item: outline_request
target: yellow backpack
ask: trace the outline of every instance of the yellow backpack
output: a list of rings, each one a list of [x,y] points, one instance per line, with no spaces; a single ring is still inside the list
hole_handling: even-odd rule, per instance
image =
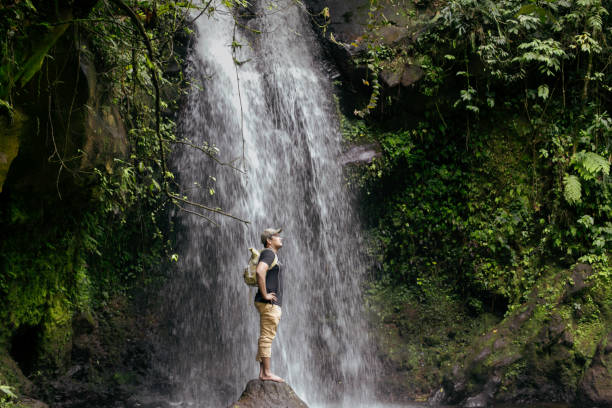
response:
[[[244,269],[244,273],[243,275],[245,283],[249,286],[257,287],[257,281],[256,272],[258,260],[263,249],[259,251],[251,247],[249,250],[251,254],[247,267]],[[271,265],[269,266],[269,270],[273,268],[277,265],[278,261],[277,255],[275,253],[274,259]]]

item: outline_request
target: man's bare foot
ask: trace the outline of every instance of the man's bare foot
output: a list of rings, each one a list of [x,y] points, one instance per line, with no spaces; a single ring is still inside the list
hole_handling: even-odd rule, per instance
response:
[[[260,375],[259,378],[260,380],[265,381],[276,381],[274,382],[284,383],[285,381],[281,378],[273,374],[268,374],[270,375]]]

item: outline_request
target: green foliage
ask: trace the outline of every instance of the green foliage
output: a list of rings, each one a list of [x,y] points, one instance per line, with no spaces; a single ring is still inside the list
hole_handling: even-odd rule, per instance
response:
[[[20,403],[12,401],[6,397],[0,396],[0,408],[27,408],[26,406]]]
[[[466,303],[478,311],[492,299],[519,305],[551,265],[568,267],[582,257],[609,255],[612,214],[609,172],[611,123],[604,101],[611,69],[604,55],[609,48],[609,14],[600,0],[573,2],[522,3],[516,0],[479,2],[472,0],[449,0],[444,2],[414,45],[398,44],[388,50],[375,47],[377,30],[389,24],[378,2],[372,2],[368,30],[364,38],[372,37],[369,57],[376,63],[371,72],[406,58],[420,62],[426,74],[418,89],[429,100],[426,118],[421,124],[382,131],[370,127],[366,132],[374,136],[383,149],[384,157],[370,165],[360,178],[369,201],[365,213],[370,214],[383,276],[421,288],[434,277],[463,295]]]
[[[596,179],[598,172],[608,177],[610,169],[610,164],[608,160],[594,152],[579,151],[572,159],[572,163],[583,179],[588,180]]]
[[[4,397],[15,398],[17,398],[17,395],[13,392],[13,388],[9,386],[1,384],[0,385],[0,393],[2,393]]]
[[[129,293],[140,286],[152,283],[161,278],[158,265],[165,257],[165,244],[159,227],[163,209],[154,197],[126,202],[114,187],[108,189],[103,182],[98,201],[85,208],[75,210],[70,208],[56,212],[56,218],[45,220],[52,226],[42,231],[37,226],[41,219],[24,203],[12,203],[11,208],[12,219],[3,221],[4,227],[14,232],[12,240],[5,240],[0,247],[2,254],[1,261],[5,272],[0,279],[0,289],[4,294],[2,318],[10,327],[16,328],[22,325],[37,326],[41,321],[60,322],[53,312],[56,302],[64,304],[63,308],[72,311],[89,310],[105,303],[114,293]]]
[[[539,72],[547,76],[552,76],[561,70],[561,59],[566,57],[566,54],[562,48],[560,43],[550,38],[543,41],[536,39],[530,42],[519,44],[518,49],[524,52],[512,60],[525,64],[533,62],[539,63],[538,68]]]
[[[437,387],[451,371],[456,361],[464,355],[474,337],[486,331],[500,319],[488,314],[478,320],[469,315],[460,298],[449,287],[437,286],[438,282],[430,282],[424,292],[421,287],[410,288],[385,280],[373,282],[366,288],[366,308],[370,319],[374,324],[374,336],[381,346],[386,364],[391,363],[396,369],[386,375],[384,380],[392,383],[401,380],[396,386],[401,391],[429,395],[433,387]]]
[[[8,385],[0,384],[0,408],[26,408],[23,404],[17,402],[18,396],[15,392],[14,388]]]
[[[567,202],[571,204],[575,204],[581,202],[581,186],[580,181],[578,177],[574,175],[570,175],[566,174],[563,181],[564,185],[564,196]]]
[[[373,318],[383,336],[384,354],[406,373],[406,384],[419,377],[421,384],[432,384],[419,367],[426,366],[433,377],[461,358],[436,360],[446,350],[457,346],[444,336],[445,327],[438,327],[426,338],[410,332],[412,324],[423,330],[413,313],[418,307],[427,318],[442,310],[463,322],[476,323],[493,314],[510,320],[538,298],[534,313],[505,352],[518,345],[528,347],[551,318],[563,320],[576,343],[559,372],[566,389],[575,389],[582,373],[582,360],[588,364],[611,319],[612,186],[609,173],[612,160],[612,122],[609,115],[610,79],[610,16],[605,3],[600,0],[529,2],[513,1],[448,0],[429,4],[425,16],[401,25],[412,30],[406,39],[387,46],[380,45],[379,31],[391,24],[398,24],[377,1],[371,1],[363,63],[373,73],[407,63],[420,64],[425,74],[414,89],[402,88],[403,97],[395,97],[395,90],[376,90],[377,111],[370,106],[360,112],[368,121],[344,128],[346,137],[379,143],[383,155],[351,176],[362,189],[363,216],[369,228],[370,252],[376,261],[369,304],[376,312]],[[595,271],[589,279],[591,287],[566,305],[561,302],[571,268],[580,261],[592,265]],[[525,361],[519,361],[505,373],[504,387],[510,387],[512,379],[525,374]],[[559,360],[548,358],[533,362],[535,372],[549,372]],[[491,364],[508,356],[491,354]],[[410,4],[399,14],[410,15]],[[416,99],[424,106],[416,108],[411,105]]]
[[[57,41],[64,33],[69,26],[69,24],[63,24],[56,27],[37,45],[32,54],[25,62],[22,69],[17,74],[14,80],[18,81],[21,87],[25,86],[32,78],[41,69],[43,62],[52,46],[53,47]]]
[[[64,366],[72,333],[71,318],[78,312],[95,313],[108,307],[115,297],[131,298],[156,287],[164,281],[163,266],[170,257],[170,243],[167,228],[167,199],[162,190],[163,183],[172,183],[173,174],[163,171],[163,155],[169,151],[171,142],[176,140],[176,125],[171,119],[161,116],[159,138],[156,129],[155,95],[151,70],[158,71],[165,97],[159,102],[163,110],[174,110],[185,85],[180,74],[161,76],[162,66],[182,62],[174,51],[177,32],[182,32],[186,21],[185,8],[196,7],[186,3],[165,2],[157,5],[154,22],[146,20],[152,15],[151,2],[129,2],[147,27],[154,50],[153,60],[148,57],[141,37],[136,36],[130,21],[109,2],[97,2],[86,18],[69,21],[74,38],[62,37],[62,41],[75,45],[75,53],[94,62],[100,74],[97,82],[104,83],[105,98],[120,109],[128,135],[128,157],[117,158],[105,168],[96,168],[85,174],[81,168],[68,169],[74,176],[76,192],[67,200],[51,194],[33,198],[24,193],[3,194],[0,206],[0,223],[3,237],[0,241],[0,317],[3,322],[0,332],[0,340],[4,345],[17,329],[28,326],[36,329],[36,368],[52,372]],[[33,77],[55,51],[53,44],[59,37],[50,21],[57,16],[45,7],[30,7],[30,1],[16,1],[14,7],[0,10],[3,15],[9,14],[10,18],[2,21],[2,29],[14,30],[14,35],[1,39],[4,50],[0,78],[5,106],[10,106],[12,93],[19,87],[19,72],[27,67],[27,77]],[[54,34],[53,42],[31,44],[37,37]]]
[[[23,52],[23,47],[27,26],[24,22],[28,20],[30,16],[36,13],[36,10],[30,1],[19,1],[12,7],[0,7],[0,32],[5,33],[0,41],[2,59],[0,61],[0,99],[4,107],[11,107],[11,103],[5,99],[9,99],[11,89],[17,80],[18,72],[24,59]]]

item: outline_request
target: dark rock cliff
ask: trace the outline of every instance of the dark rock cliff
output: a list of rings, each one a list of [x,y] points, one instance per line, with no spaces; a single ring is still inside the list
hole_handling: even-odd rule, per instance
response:
[[[2,164],[7,167],[6,179],[0,179],[3,191],[27,192],[33,194],[59,192],[63,189],[74,191],[81,188],[94,167],[104,168],[112,172],[113,159],[124,157],[127,153],[126,131],[117,107],[113,104],[107,84],[100,83],[92,55],[84,45],[67,40],[57,43],[53,60],[48,63],[47,75],[42,75],[40,83],[33,83],[19,93],[15,102],[16,114],[11,123],[6,116],[1,119],[8,125],[0,130],[0,139],[8,141],[1,152]]]

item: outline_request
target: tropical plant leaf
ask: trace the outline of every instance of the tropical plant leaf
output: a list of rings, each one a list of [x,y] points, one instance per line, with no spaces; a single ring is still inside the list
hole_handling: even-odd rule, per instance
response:
[[[581,202],[581,184],[579,179],[577,176],[573,175],[566,174],[563,179],[564,189],[564,196],[567,202],[572,205]]]
[[[605,175],[609,175],[610,169],[610,164],[607,159],[594,152],[579,151],[574,157],[573,162],[576,168],[584,179],[592,179],[596,177],[599,172]]]
[[[538,92],[538,96],[542,98],[543,99],[547,99],[549,95],[549,88],[548,86],[544,84],[545,85],[540,85],[537,90]]]
[[[9,102],[5,100],[0,98],[0,108],[4,108],[9,114],[12,118],[13,112],[13,108]]]
[[[10,398],[14,398],[15,399],[19,397],[13,392],[13,387],[6,385],[4,385],[0,384],[0,392],[4,394]]]
[[[519,10],[517,13],[517,16],[520,15],[530,14],[536,11],[537,5],[533,3],[531,4],[523,5]]]
[[[71,24],[63,24],[56,27],[42,39],[36,47],[33,52],[24,65],[21,71],[17,75],[16,80],[19,80],[22,87],[25,86],[34,75],[41,69],[44,59],[51,48],[63,34],[70,25]]]

